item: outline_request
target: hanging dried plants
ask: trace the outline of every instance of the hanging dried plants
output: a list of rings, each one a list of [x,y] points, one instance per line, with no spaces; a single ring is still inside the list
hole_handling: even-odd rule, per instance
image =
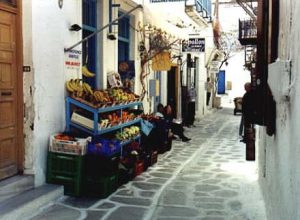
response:
[[[141,97],[143,100],[147,92],[145,79],[150,73],[149,61],[152,60],[153,57],[162,52],[169,51],[171,50],[171,46],[176,43],[179,39],[177,39],[173,36],[162,30],[150,24],[149,25],[145,25],[143,26],[139,25],[140,41],[139,45],[139,49],[141,60],[141,66],[140,81],[142,86],[142,90]]]

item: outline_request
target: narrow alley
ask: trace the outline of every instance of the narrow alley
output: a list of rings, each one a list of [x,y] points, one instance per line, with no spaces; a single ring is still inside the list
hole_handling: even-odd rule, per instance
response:
[[[238,136],[239,116],[234,116],[232,109],[225,108],[212,112],[196,123],[196,128],[186,128],[187,135],[193,139],[190,143],[186,143],[174,140],[171,151],[160,155],[157,163],[132,181],[121,187],[114,193],[106,199],[65,197],[36,213],[31,219],[35,220],[46,219],[66,220],[83,219],[135,220],[142,219],[157,219],[161,220],[174,219],[183,220],[188,219],[211,220],[262,220],[266,219],[263,199],[260,193],[258,183],[257,166],[256,162],[249,162],[245,160],[245,145],[241,143]]]

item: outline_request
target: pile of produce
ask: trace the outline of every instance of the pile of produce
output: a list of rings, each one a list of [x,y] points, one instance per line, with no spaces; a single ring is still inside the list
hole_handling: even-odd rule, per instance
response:
[[[133,120],[138,116],[133,113],[131,113],[128,111],[122,111],[122,116],[120,112],[121,111],[113,111],[115,112],[103,113],[101,116],[100,123],[103,128],[110,126],[114,126],[120,124],[121,122],[123,123],[128,121]]]
[[[136,126],[132,126],[129,128],[124,128],[122,132],[121,131],[116,133],[116,139],[120,141],[122,141],[130,139],[134,137],[135,137],[140,134],[140,128]]]
[[[67,90],[73,98],[76,98],[80,100],[80,101],[84,100],[84,101],[89,103],[94,106],[111,105],[115,104],[119,104],[137,101],[139,98],[139,96],[129,91],[122,88],[112,88],[104,90],[93,90],[90,85],[84,82],[80,79],[71,79],[66,82],[66,88]]]

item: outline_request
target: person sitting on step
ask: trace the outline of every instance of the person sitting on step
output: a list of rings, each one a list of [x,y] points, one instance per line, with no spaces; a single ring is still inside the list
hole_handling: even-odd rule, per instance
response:
[[[172,110],[172,108],[170,104],[168,104],[165,108],[164,117],[167,122],[169,125],[173,134],[178,135],[183,142],[186,142],[191,140],[191,139],[185,136],[184,133],[183,125],[180,123],[176,123],[174,119],[175,119],[174,114]]]

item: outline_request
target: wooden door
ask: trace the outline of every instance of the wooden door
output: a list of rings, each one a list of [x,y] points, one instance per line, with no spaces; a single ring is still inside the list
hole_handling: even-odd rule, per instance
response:
[[[18,171],[18,160],[19,156],[18,141],[18,122],[17,93],[18,89],[17,76],[18,67],[16,50],[17,45],[16,38],[17,14],[12,11],[2,8],[0,4],[0,180],[15,175]]]

